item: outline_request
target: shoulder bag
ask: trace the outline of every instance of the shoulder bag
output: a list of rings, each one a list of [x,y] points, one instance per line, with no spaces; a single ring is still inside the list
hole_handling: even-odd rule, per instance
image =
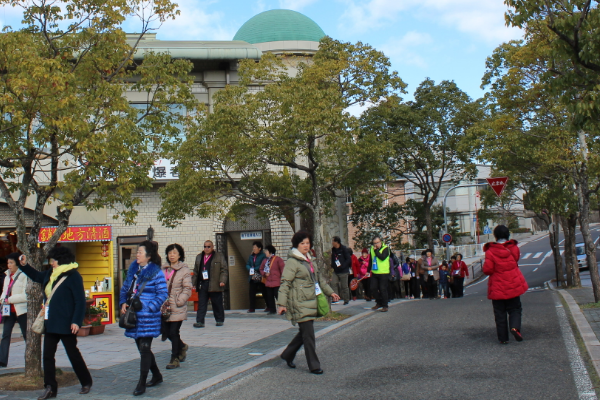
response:
[[[168,290],[168,296],[164,303],[161,306],[161,316],[163,320],[163,321],[167,321],[170,317],[172,313],[171,311],[170,300],[170,296],[173,283],[173,281],[175,278],[176,274],[178,270],[173,270],[173,271],[170,278],[168,279],[169,283]]]
[[[317,296],[317,317],[322,317],[327,315],[330,311],[327,297],[322,293],[318,295]]]
[[[138,292],[137,297],[131,298],[131,305],[127,309],[125,313],[120,316],[119,321],[119,327],[126,329],[134,329],[137,325],[137,314],[134,305],[134,300],[139,299],[146,285],[147,279],[141,286]]]
[[[32,325],[31,329],[34,333],[41,334],[45,333],[45,307],[50,301],[59,286],[65,281],[67,277],[65,275],[54,287],[50,295],[47,299],[40,312]]]

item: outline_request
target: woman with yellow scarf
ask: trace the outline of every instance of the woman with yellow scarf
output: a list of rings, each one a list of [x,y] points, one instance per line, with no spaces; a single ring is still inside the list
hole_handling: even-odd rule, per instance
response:
[[[56,397],[58,388],[56,378],[55,355],[58,344],[61,340],[73,368],[82,386],[80,394],[87,394],[91,390],[92,378],[84,360],[77,346],[77,333],[83,322],[86,307],[85,294],[82,277],[77,270],[78,265],[72,252],[67,247],[58,247],[51,250],[49,254],[51,269],[47,271],[38,271],[27,264],[25,256],[20,257],[21,271],[33,281],[42,285],[44,296],[45,336],[43,350],[44,392],[37,400],[43,400]]]

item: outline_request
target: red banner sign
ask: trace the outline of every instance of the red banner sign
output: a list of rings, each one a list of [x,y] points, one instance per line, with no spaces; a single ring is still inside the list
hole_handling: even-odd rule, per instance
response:
[[[112,238],[112,231],[111,226],[75,226],[73,227],[68,227],[66,232],[61,235],[59,242],[85,242],[106,241],[110,241]],[[56,227],[45,227],[40,230],[38,241],[44,243],[48,242],[56,230]]]
[[[498,177],[496,178],[486,178],[486,179],[488,183],[497,195],[500,196],[505,188],[508,180],[508,177]]]

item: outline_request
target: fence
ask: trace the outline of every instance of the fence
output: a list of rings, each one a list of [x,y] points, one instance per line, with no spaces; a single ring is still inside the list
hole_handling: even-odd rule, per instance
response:
[[[483,248],[484,244],[474,244],[470,245],[463,245],[455,246],[453,245],[449,246],[450,254],[451,255],[458,253],[462,254],[464,260],[465,259],[475,257],[479,257],[484,255]],[[440,259],[446,259],[446,247],[437,247],[434,252],[436,257]],[[421,257],[421,253],[427,249],[414,249],[407,252],[408,256],[412,257],[416,260]]]

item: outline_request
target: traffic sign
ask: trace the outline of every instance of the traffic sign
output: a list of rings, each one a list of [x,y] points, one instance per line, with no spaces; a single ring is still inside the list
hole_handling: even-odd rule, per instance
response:
[[[508,177],[497,177],[495,178],[486,178],[487,182],[498,196],[502,196],[501,195],[506,186],[508,179]]]
[[[492,231],[490,227],[489,226],[485,226],[483,232],[485,234],[492,234]]]
[[[452,236],[448,233],[447,233],[442,236],[442,238],[443,242],[448,243],[452,242]]]

